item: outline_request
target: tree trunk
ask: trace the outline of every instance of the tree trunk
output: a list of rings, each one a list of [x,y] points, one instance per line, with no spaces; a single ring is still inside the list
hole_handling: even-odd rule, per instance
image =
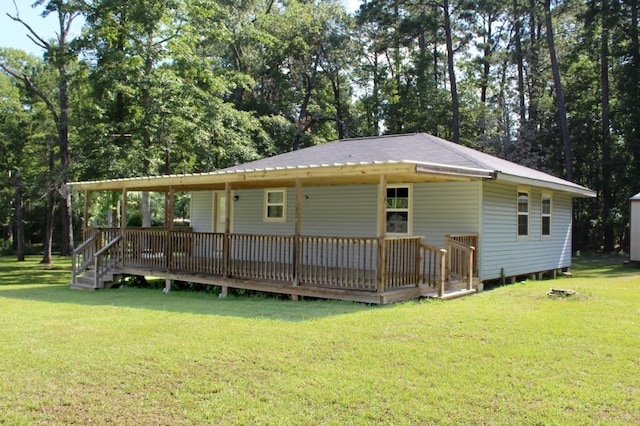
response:
[[[305,92],[296,124],[297,131],[292,146],[292,150],[295,151],[301,148],[300,144],[302,136],[306,131],[310,125],[310,121],[307,117],[307,113],[313,91],[316,81],[319,57],[316,57],[313,67],[311,71],[311,75],[304,74],[303,79],[304,80]]]
[[[538,44],[540,33],[537,21],[536,10],[537,12],[537,0],[530,0],[529,5],[529,48],[527,57],[529,64],[529,76],[528,87],[529,97],[528,120],[528,128],[535,131],[538,126],[538,103],[540,88],[537,80],[539,73],[539,59]]]
[[[142,227],[151,227],[151,215],[150,196],[150,192],[145,191],[141,193],[141,203],[140,203],[142,223],[141,222]]]
[[[449,0],[443,0],[444,18],[444,28],[445,32],[448,64],[448,70],[452,103],[452,129],[453,135],[452,140],[456,143],[460,143],[460,130],[459,103],[455,73],[454,56],[452,34],[451,21],[449,9]]]
[[[147,36],[146,56],[144,73],[145,80],[142,92],[144,115],[143,143],[145,148],[143,163],[144,172],[146,176],[152,176],[151,163],[149,156],[151,155],[152,139],[151,128],[152,102],[150,90],[151,81],[151,76],[153,69],[153,59],[152,55],[153,45],[153,34],[149,33]],[[151,216],[150,197],[149,192],[141,192],[141,225],[144,227],[151,227]]]
[[[340,140],[345,139],[349,137],[344,117],[343,106],[341,100],[341,90],[339,78],[340,78],[339,74],[336,70],[336,72],[330,74],[330,75],[334,98],[334,106],[336,110],[336,126],[338,133],[338,137]]]
[[[520,18],[520,9],[518,5],[518,0],[513,0],[513,16],[515,21],[514,26],[515,52],[515,58],[517,66],[517,85],[519,104],[520,127],[524,126],[526,121],[525,91],[524,78],[524,70],[522,46],[522,32]]]
[[[378,52],[375,52],[373,60],[374,64],[373,69],[373,85],[372,90],[373,104],[373,114],[372,129],[374,129],[375,134],[374,132],[373,136],[378,136],[380,131],[380,125],[379,120],[381,108],[381,105],[379,93],[379,73]]]
[[[626,76],[628,80],[625,84],[625,88],[629,89],[629,94],[626,107],[629,112],[628,122],[636,124],[640,122],[640,106],[638,100],[640,97],[640,39],[638,29],[639,20],[638,17],[638,0],[631,0],[629,4],[631,15],[630,29],[631,45],[629,51],[631,58],[630,74]],[[633,157],[631,162],[632,166],[631,180],[640,178],[640,135],[637,130],[628,132],[627,137],[627,142]]]
[[[613,221],[611,217],[611,211],[613,207],[613,200],[610,182],[612,175],[611,152],[610,122],[609,117],[609,63],[608,59],[609,49],[608,43],[609,33],[608,25],[609,13],[609,9],[608,0],[602,0],[601,5],[601,49],[600,53],[601,65],[601,120],[602,148],[602,180],[603,210],[602,215],[604,227],[603,229],[604,237],[604,251],[609,252],[614,250],[614,236]]]
[[[21,171],[17,169],[14,179],[15,201],[15,215],[16,237],[16,241],[17,261],[25,261],[25,236],[23,215],[22,180]]]
[[[546,35],[552,70],[558,113],[558,124],[560,128],[565,157],[565,176],[570,182],[573,178],[572,154],[566,110],[561,80],[555,47],[551,12],[550,7],[550,0],[545,0],[544,4],[545,10],[545,17]]]
[[[62,223],[61,230],[62,238],[60,250],[62,256],[70,256],[73,250],[73,235],[71,199],[70,192],[66,186],[68,182],[68,176],[70,171],[71,159],[69,148],[68,126],[69,118],[69,106],[68,91],[69,77],[67,69],[67,41],[68,31],[66,15],[62,11],[58,11],[58,16],[60,28],[58,49],[57,66],[59,74],[59,119],[57,123],[58,135],[58,141],[62,181],[60,190],[62,194],[61,201],[61,217]]]
[[[481,82],[481,98],[480,100],[482,104],[486,104],[487,99],[487,95],[490,73],[490,60],[492,40],[493,35],[492,32],[492,21],[493,17],[491,13],[488,11],[486,25],[483,43],[484,43],[483,50],[483,55],[482,60],[483,66],[483,70]]]
[[[45,233],[44,240],[43,257],[40,263],[43,264],[52,264],[53,225],[55,212],[56,196],[55,184],[52,183],[47,194],[47,207],[45,219]],[[49,144],[48,161],[49,171],[52,176],[55,169],[54,149],[53,144]]]

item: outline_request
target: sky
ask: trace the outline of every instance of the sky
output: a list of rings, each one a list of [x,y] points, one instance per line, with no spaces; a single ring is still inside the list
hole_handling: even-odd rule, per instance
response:
[[[20,17],[27,23],[42,37],[47,40],[55,37],[58,27],[58,23],[54,14],[44,19],[39,15],[44,7],[39,7],[34,10],[31,6],[35,0],[0,0],[0,47],[10,47],[26,51],[37,56],[42,56],[43,50],[34,44],[27,36],[27,30],[20,24],[11,20],[6,14],[16,15],[16,6],[17,6]],[[360,4],[360,0],[341,0],[345,5],[350,14],[356,11]]]
[[[0,0],[0,47],[11,47],[23,50],[38,56],[43,55],[43,50],[34,44],[27,36],[27,30],[20,24],[11,20],[6,14],[16,15],[16,9],[13,0]],[[43,19],[40,14],[43,9],[42,6],[36,9],[30,8],[35,0],[15,0],[15,4],[18,8],[19,16],[35,30],[40,35],[46,40],[50,39],[55,37],[56,31],[58,25],[57,21],[53,15]]]

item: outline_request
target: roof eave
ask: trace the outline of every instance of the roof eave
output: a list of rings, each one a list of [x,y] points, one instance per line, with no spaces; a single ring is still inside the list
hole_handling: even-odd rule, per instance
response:
[[[311,181],[315,179],[325,179],[329,177],[341,176],[347,179],[366,175],[393,174],[415,174],[416,170],[415,164],[403,162],[393,161],[389,162],[354,163],[336,164],[323,164],[293,167],[283,167],[259,169],[250,169],[210,172],[211,173],[140,177],[95,181],[73,182],[67,184],[72,188],[80,190],[98,190],[111,191],[122,190],[139,191],[143,190],[154,191],[165,191],[172,187],[177,189],[184,188],[191,190],[229,183],[239,185],[263,182],[282,182],[300,179]]]
[[[430,173],[434,174],[458,176],[476,179],[496,179],[496,172],[492,170],[447,165],[443,164],[420,162],[410,162],[416,165],[416,172],[421,173]]]
[[[576,197],[594,198],[598,195],[595,191],[567,181],[567,184],[563,184],[559,183],[513,175],[497,171],[497,179],[500,180],[525,185],[529,185],[569,193]]]

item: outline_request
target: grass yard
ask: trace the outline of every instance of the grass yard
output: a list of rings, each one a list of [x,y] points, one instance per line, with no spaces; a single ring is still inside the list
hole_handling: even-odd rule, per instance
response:
[[[0,424],[327,424],[331,425],[358,424],[640,424],[640,269],[622,266],[622,259],[577,259],[571,278],[513,284],[454,301],[417,301],[381,307],[334,301],[286,301],[261,297],[217,299],[214,295],[129,288],[92,292],[71,291],[67,286],[70,276],[67,260],[56,260],[60,267],[42,268],[34,257],[23,263],[0,257]],[[572,288],[581,294],[568,299],[546,297],[550,287]]]

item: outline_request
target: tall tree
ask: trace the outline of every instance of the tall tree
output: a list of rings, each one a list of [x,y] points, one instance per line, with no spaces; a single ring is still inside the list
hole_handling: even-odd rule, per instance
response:
[[[4,71],[23,82],[25,86],[35,95],[43,100],[48,108],[57,130],[57,143],[60,166],[56,187],[60,197],[62,223],[61,221],[62,236],[60,247],[61,255],[70,255],[73,249],[73,233],[71,203],[70,193],[66,185],[71,171],[71,155],[69,147],[69,117],[70,111],[68,89],[70,77],[69,69],[73,62],[77,59],[77,55],[71,47],[69,38],[73,22],[80,15],[79,6],[75,0],[39,0],[34,3],[34,7],[44,7],[43,18],[54,13],[58,21],[58,30],[54,41],[48,41],[29,24],[20,17],[18,12],[12,15],[7,14],[11,19],[21,24],[27,32],[30,39],[38,46],[45,50],[47,60],[57,69],[57,93],[48,93],[40,87],[26,75],[22,75],[4,62],[0,60],[0,66]],[[51,253],[44,253],[43,263],[51,263]]]
[[[19,260],[24,260],[25,250],[25,219],[24,205],[28,204],[32,206],[39,205],[43,189],[50,194],[54,194],[51,184],[51,174],[45,168],[47,164],[46,160],[47,142],[55,138],[55,129],[48,116],[45,104],[18,80],[8,75],[0,73],[0,98],[2,102],[0,106],[0,155],[3,159],[3,178],[6,177],[6,188],[12,188],[13,195],[3,200],[3,204],[12,206],[13,210],[11,219],[16,252]],[[6,66],[33,80],[38,80],[43,88],[48,70],[45,63],[30,55],[12,49],[0,50],[0,54]],[[45,227],[45,245],[51,246],[51,223]],[[55,205],[55,201],[49,200],[48,208]],[[47,221],[52,219],[54,215],[49,215]],[[45,253],[50,253],[50,248],[46,248]]]
[[[546,36],[552,71],[556,102],[558,122],[560,128],[562,144],[564,149],[565,171],[565,177],[569,180],[573,180],[573,162],[567,115],[558,61],[555,46],[555,36],[553,30],[551,7],[551,0],[545,0],[544,4]]]

